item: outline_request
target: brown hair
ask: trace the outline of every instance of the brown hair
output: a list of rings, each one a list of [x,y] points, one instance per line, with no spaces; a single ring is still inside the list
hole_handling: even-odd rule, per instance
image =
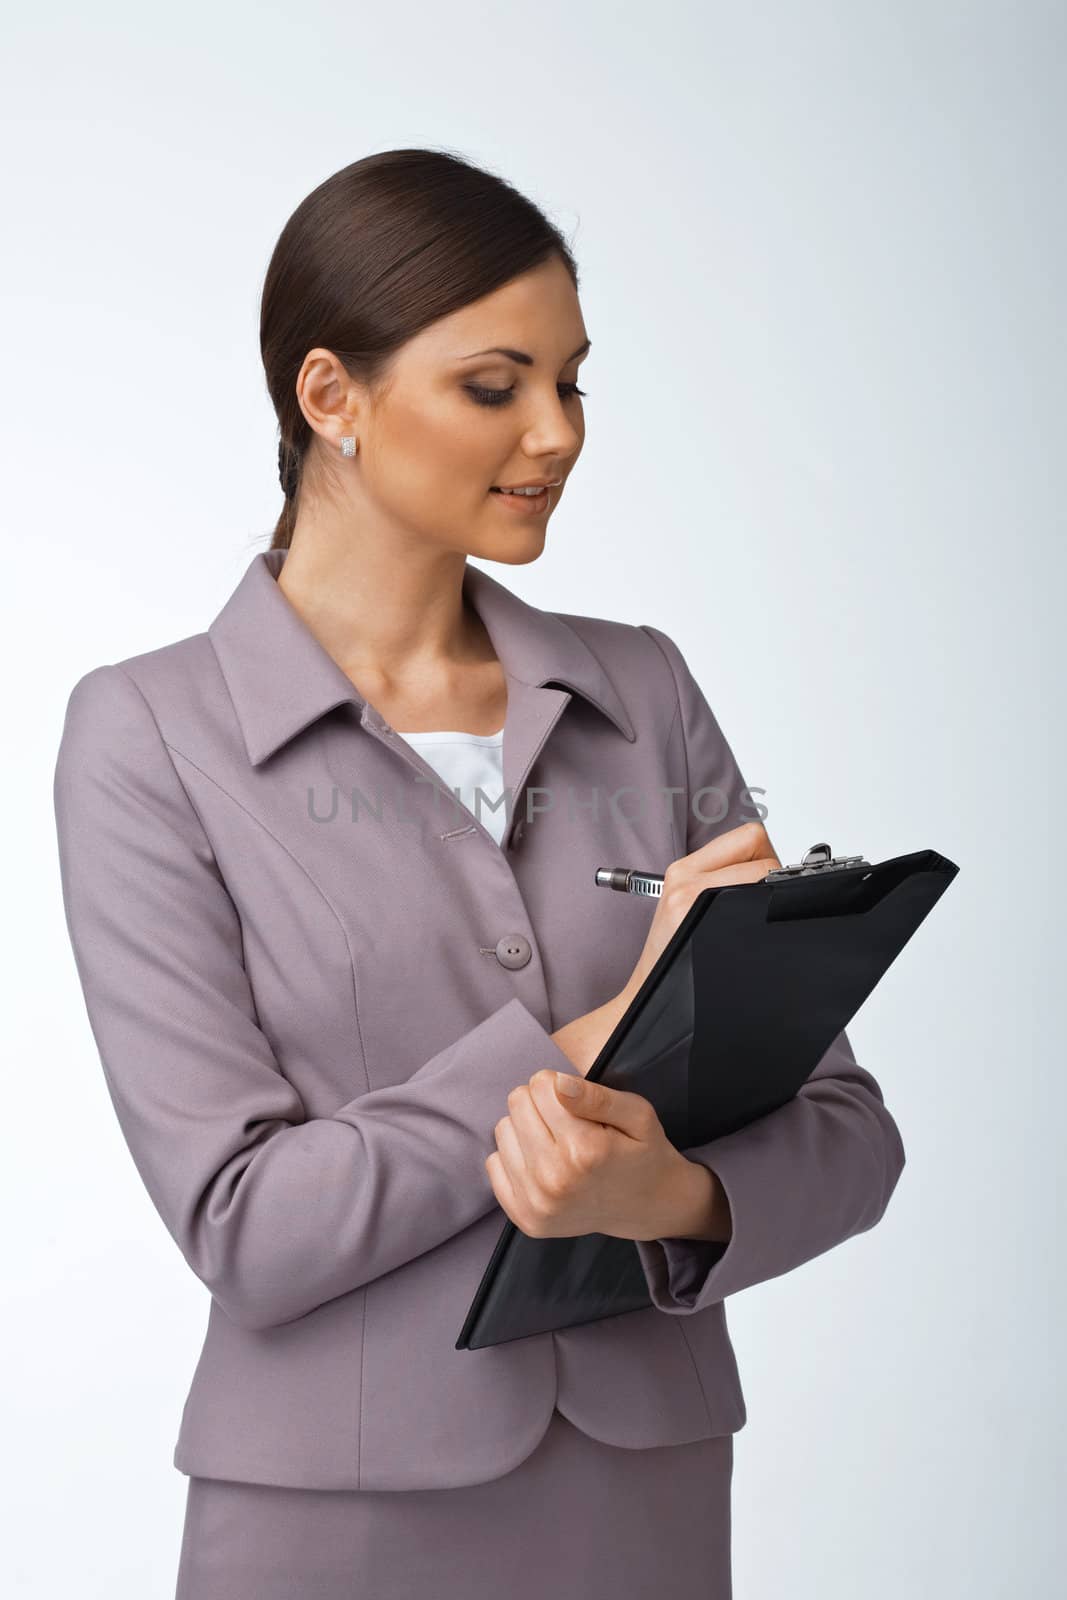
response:
[[[504,179],[444,150],[414,148],[382,151],[352,163],[325,180],[300,203],[281,232],[266,272],[261,300],[260,341],[267,386],[280,425],[279,476],[287,497],[269,548],[289,549],[306,458],[315,436],[300,408],[294,387],[307,351],[319,345],[333,352],[353,378],[375,388],[395,351],[430,323],[478,299],[557,253],[578,287],[577,265],[563,236],[538,207]]]

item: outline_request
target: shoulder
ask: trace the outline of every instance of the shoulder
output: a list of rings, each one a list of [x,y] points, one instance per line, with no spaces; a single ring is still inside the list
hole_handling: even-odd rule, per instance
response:
[[[555,612],[557,618],[576,633],[600,661],[605,670],[627,698],[643,685],[671,704],[675,704],[692,679],[689,666],[681,649],[672,636],[658,626],[646,623],[629,623],[602,617]]]
[[[53,801],[64,869],[69,883],[72,859],[86,862],[86,872],[102,873],[108,863],[117,873],[127,870],[130,859],[141,863],[180,858],[168,853],[180,849],[184,861],[189,848],[207,855],[199,824],[161,728],[159,715],[137,670],[141,658],[95,666],[78,679],[69,693],[53,773]]]
[[[75,731],[96,737],[130,738],[153,731],[157,740],[181,747],[190,731],[225,711],[228,697],[209,636],[202,632],[114,662],[95,666],[82,675],[69,691],[64,722],[65,737]]]

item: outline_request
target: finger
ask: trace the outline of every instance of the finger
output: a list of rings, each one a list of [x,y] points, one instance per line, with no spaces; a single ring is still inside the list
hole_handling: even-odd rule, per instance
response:
[[[757,862],[775,854],[766,831],[761,822],[752,821],[719,835],[681,859],[702,872],[710,872],[747,862]]]
[[[650,1102],[644,1097],[631,1092],[614,1089],[600,1083],[584,1078],[576,1081],[579,1088],[578,1094],[567,1099],[566,1108],[573,1115],[614,1128],[634,1139],[647,1142],[660,1132],[659,1118]]]
[[[489,1179],[498,1203],[512,1221],[517,1223],[519,1211],[519,1202],[510,1177],[498,1151],[493,1151],[487,1158],[485,1164]]]
[[[722,882],[727,886],[732,886],[740,883],[759,882],[774,868],[781,865],[775,856],[759,858],[753,861],[735,862],[726,867],[711,871],[699,873],[700,887],[714,887]]]
[[[771,870],[780,867],[781,863],[769,841],[765,841],[760,848],[768,853],[749,858],[734,857],[717,865],[701,866],[696,860],[710,845],[669,865],[664,875],[663,895],[667,896],[674,888],[691,895],[694,891],[721,885],[730,886],[741,883],[761,881]]]
[[[498,1123],[495,1130],[498,1154],[512,1184],[518,1188],[525,1189],[530,1180],[530,1173],[523,1145],[511,1116],[507,1116]]]
[[[532,1084],[526,1084],[512,1090],[508,1097],[509,1112],[517,1135],[524,1152],[530,1152],[555,1142],[553,1128],[543,1114],[538,1100],[534,1095]]]
[[[544,1068],[535,1073],[529,1081],[530,1094],[540,1114],[557,1143],[565,1136],[570,1114],[565,1103],[561,1102],[556,1090],[556,1074],[554,1069]]]

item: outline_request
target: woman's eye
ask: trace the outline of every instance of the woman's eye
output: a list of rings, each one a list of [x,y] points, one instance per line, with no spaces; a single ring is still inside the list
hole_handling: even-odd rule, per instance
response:
[[[489,406],[508,403],[514,392],[513,388],[495,389],[472,385],[464,385],[477,403]],[[585,397],[586,391],[581,390],[575,383],[557,385],[561,398]]]

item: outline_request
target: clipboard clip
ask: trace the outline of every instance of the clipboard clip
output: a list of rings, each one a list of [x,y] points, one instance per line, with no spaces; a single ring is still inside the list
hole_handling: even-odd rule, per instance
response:
[[[761,882],[777,882],[804,876],[819,875],[856,866],[870,866],[870,862],[861,855],[833,857],[830,845],[826,843],[817,843],[805,852],[801,862],[770,870]]]

